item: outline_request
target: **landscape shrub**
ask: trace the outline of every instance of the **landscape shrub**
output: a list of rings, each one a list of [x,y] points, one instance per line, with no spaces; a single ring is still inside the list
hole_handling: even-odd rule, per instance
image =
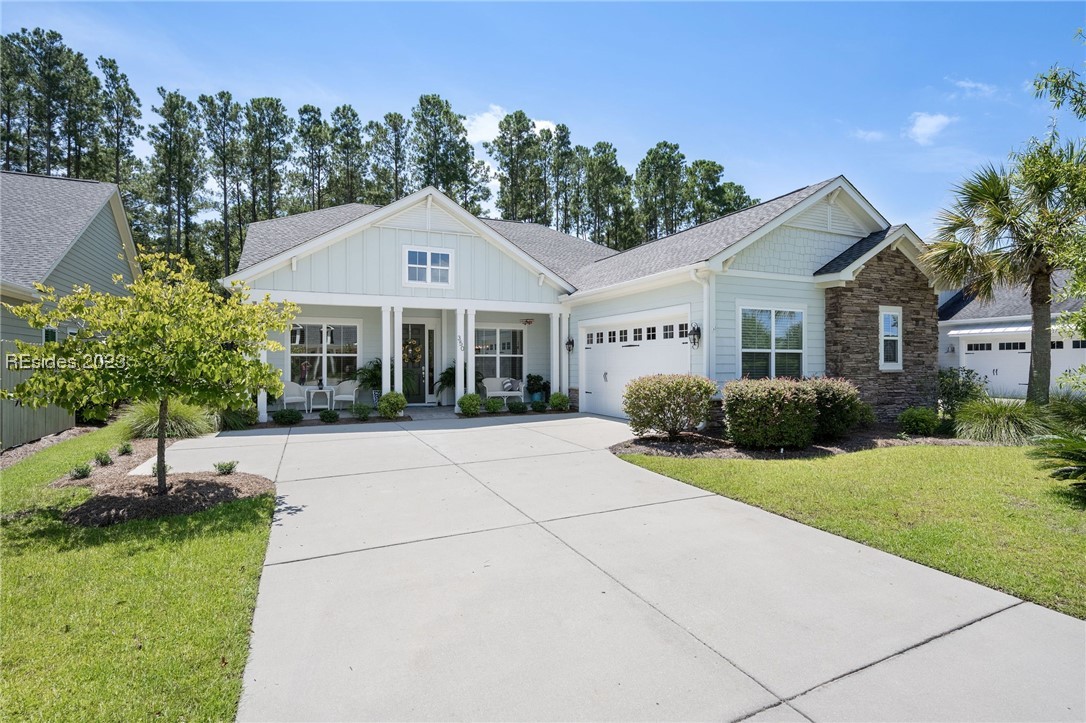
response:
[[[152,466],[151,475],[153,477],[158,477],[159,463],[156,459]],[[172,468],[168,463],[165,467],[165,472],[168,473]]]
[[[485,407],[487,412],[492,414],[501,412],[505,405],[504,399],[500,397],[490,397],[485,400]]]
[[[91,474],[91,466],[88,464],[80,464],[72,469],[69,474],[70,478],[74,480],[88,478]]]
[[[131,443],[126,441],[119,446],[117,451],[118,455],[125,456],[133,454],[133,447]]]
[[[1048,407],[1053,422],[1071,431],[1078,430],[1086,430],[1086,395],[1074,392],[1061,391],[1051,395]]]
[[[339,421],[340,415],[338,411],[330,409],[324,409],[319,414],[319,418],[322,422],[331,424]]]
[[[276,424],[283,425],[293,425],[301,422],[305,418],[300,410],[290,408],[286,408],[274,411],[271,415],[272,419]]]
[[[709,379],[695,375],[667,374],[658,374],[637,378],[628,383],[623,393],[622,407],[629,420],[631,431],[638,436],[643,436],[653,430],[664,433],[673,441],[682,432],[694,428],[708,421],[712,397],[717,391],[717,385]]]
[[[815,439],[821,441],[841,439],[857,427],[861,421],[862,405],[858,388],[851,382],[845,379],[824,377],[803,380],[799,383],[814,391],[818,414],[816,422]]]
[[[371,415],[373,411],[372,407],[369,405],[361,403],[354,403],[350,409],[352,414],[361,421],[367,421]]]
[[[535,412],[539,413],[546,412],[548,408],[548,403],[540,400],[530,402],[531,409]]]
[[[482,399],[479,394],[471,393],[462,396],[457,403],[463,416],[473,417],[478,415],[482,408]]]
[[[183,438],[199,436],[215,431],[214,423],[207,411],[199,406],[176,400],[169,400],[166,423],[166,438]],[[159,405],[157,401],[144,401],[133,404],[121,415],[120,422],[130,438],[154,438],[158,436],[159,413]]]
[[[549,402],[550,408],[556,411],[563,412],[570,410],[570,399],[568,395],[558,392],[551,394]]]
[[[213,465],[218,474],[223,475],[228,475],[233,473],[236,469],[238,465],[238,460],[231,460],[229,461],[222,461],[214,463]]]
[[[986,392],[987,377],[982,376],[974,370],[963,367],[941,368],[938,373],[938,392],[940,408],[945,415],[951,418],[955,417],[962,404],[985,396]]]
[[[939,426],[939,418],[937,412],[929,407],[909,407],[898,415],[897,420],[900,430],[905,434],[919,436],[934,436]]]
[[[1053,478],[1068,480],[1086,480],[1086,432],[1081,427],[1074,431],[1064,431],[1056,434],[1039,436],[1034,439],[1036,447],[1028,452],[1031,456],[1042,460],[1041,467],[1050,470]]]
[[[254,405],[239,409],[227,409],[219,410],[213,413],[212,417],[214,425],[217,430],[241,430],[246,429],[254,425],[258,422],[258,413]]]
[[[110,405],[102,404],[91,404],[78,408],[75,413],[77,423],[91,425],[101,425],[108,421],[113,409]]]
[[[760,449],[765,448],[804,448],[811,444],[816,433],[818,413],[816,392],[811,385],[791,379],[742,379],[729,382],[723,387],[723,407],[729,437],[736,446]]]
[[[857,428],[864,429],[868,429],[872,427],[876,424],[877,420],[873,406],[869,403],[861,402],[858,417]]]
[[[100,451],[95,454],[95,461],[98,466],[108,466],[113,464],[113,460],[109,453],[104,451]]]
[[[381,396],[377,408],[379,415],[384,418],[391,419],[398,418],[407,406],[407,399],[402,393],[393,391]]]
[[[955,420],[957,436],[961,438],[1012,446],[1027,445],[1034,436],[1050,434],[1053,430],[1050,413],[1044,408],[1021,400],[1009,399],[996,399],[986,397],[965,403],[959,410]]]
[[[510,399],[507,405],[507,409],[514,414],[522,414],[527,412],[528,406],[525,402],[515,399]]]

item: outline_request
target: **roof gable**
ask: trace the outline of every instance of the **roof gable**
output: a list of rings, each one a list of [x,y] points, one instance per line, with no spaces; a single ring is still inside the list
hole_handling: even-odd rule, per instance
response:
[[[0,176],[0,249],[3,257],[0,261],[0,282],[28,288],[43,282],[107,204],[113,200],[120,205],[115,184],[59,177],[3,172]],[[127,233],[127,223],[121,231],[122,241]]]

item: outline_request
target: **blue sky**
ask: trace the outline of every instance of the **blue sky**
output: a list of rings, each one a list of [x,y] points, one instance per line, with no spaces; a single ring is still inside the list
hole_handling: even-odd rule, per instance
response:
[[[421,93],[438,92],[468,119],[473,142],[493,134],[501,110],[524,109],[533,119],[569,124],[575,143],[613,142],[631,172],[646,150],[662,139],[678,143],[688,158],[711,158],[725,164],[727,176],[763,200],[843,172],[892,222],[906,222],[927,236],[955,181],[983,162],[1003,160],[1032,135],[1044,135],[1054,114],[1047,102],[1032,98],[1031,78],[1054,63],[1082,68],[1085,47],[1073,37],[1084,21],[1081,3],[789,3],[603,4],[123,3],[3,3],[2,31],[39,26],[60,30],[68,44],[91,57],[114,56],[140,93],[148,121],[159,84],[194,97],[226,88],[242,99],[259,95],[280,96],[292,110],[309,101],[327,112],[348,101],[368,120],[393,109],[406,114]],[[1074,123],[1066,113],[1058,119],[1066,134]]]

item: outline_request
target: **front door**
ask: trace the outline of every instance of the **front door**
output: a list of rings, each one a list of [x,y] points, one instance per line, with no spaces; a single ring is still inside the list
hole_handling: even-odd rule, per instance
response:
[[[409,404],[422,404],[433,403],[437,400],[434,391],[435,380],[434,373],[436,348],[436,332],[433,322],[419,322],[403,323],[403,391]]]

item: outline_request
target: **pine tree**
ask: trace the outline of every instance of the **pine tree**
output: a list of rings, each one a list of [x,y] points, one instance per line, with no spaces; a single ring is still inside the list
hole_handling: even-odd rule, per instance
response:
[[[201,194],[206,178],[206,172],[202,149],[202,137],[197,107],[177,91],[167,91],[159,86],[160,105],[151,109],[163,119],[148,130],[148,138],[153,148],[150,168],[158,225],[163,235],[163,250],[169,253],[179,253],[189,259],[194,258],[192,244],[195,227],[195,219],[203,200]]]
[[[700,159],[692,162],[685,171],[684,192],[687,213],[686,218],[686,225],[696,225],[707,222],[758,203],[756,199],[750,197],[742,185],[722,181],[724,167],[715,161]]]
[[[371,165],[365,198],[368,203],[383,205],[390,203],[406,195],[410,186],[408,146],[412,123],[399,113],[392,112],[385,115],[381,122],[371,121],[363,128],[366,136],[365,151]]]
[[[59,145],[59,134],[65,96],[65,61],[69,50],[63,43],[61,35],[55,31],[48,31],[38,28],[28,32],[25,28],[9,36],[20,47],[26,62],[26,86],[28,91],[23,98],[26,104],[27,130],[24,136],[24,158],[21,168],[29,172],[50,174],[58,164],[61,153]]]
[[[306,104],[299,109],[295,138],[298,154],[299,184],[303,191],[306,200],[307,210],[318,210],[324,207],[326,189],[329,172],[332,138],[331,128],[323,119],[321,109],[315,106]]]
[[[332,133],[332,146],[331,167],[329,181],[329,197],[331,205],[336,205],[358,202],[362,195],[364,186],[367,157],[362,135],[363,126],[358,114],[351,105],[341,105],[331,113]]]
[[[234,240],[231,234],[230,217],[231,198],[237,195],[242,161],[242,107],[228,91],[221,91],[214,96],[202,95],[198,99],[203,130],[203,135],[213,177],[221,195],[221,220],[217,229],[223,274],[228,277],[233,271],[231,252]],[[239,225],[237,247],[241,246]]]
[[[649,150],[637,167],[633,186],[644,237],[653,240],[675,233],[681,229],[686,216],[686,196],[684,192],[684,176],[685,156],[679,151],[679,145],[663,141]]]
[[[284,181],[293,150],[291,136],[294,130],[294,122],[280,99],[268,97],[253,98],[244,108],[245,168],[248,178],[251,220],[254,221],[276,217],[281,207]]]
[[[412,175],[419,187],[433,186],[465,207],[471,214],[481,213],[481,203],[490,197],[490,190],[486,185],[489,175],[485,164],[475,160],[472,147],[468,140],[463,116],[456,114],[449,103],[436,94],[422,95],[412,113],[412,130],[409,139],[409,157],[412,168]]]
[[[492,141],[484,142],[484,147],[497,164],[497,174],[499,185],[496,207],[502,218],[510,220],[547,221],[540,197],[540,187],[543,181],[540,166],[543,156],[541,144],[533,121],[522,111],[518,110],[504,116],[499,123],[499,133]]]
[[[98,170],[95,176],[100,180],[108,180],[121,186],[127,186],[132,174],[136,159],[133,151],[134,141],[142,137],[142,129],[139,121],[142,116],[140,99],[130,85],[127,75],[121,72],[115,60],[103,56],[98,58],[97,65],[102,75],[102,87],[100,105],[102,111],[97,152]]]
[[[102,117],[101,94],[101,83],[91,71],[84,54],[68,50],[65,55],[64,66],[64,93],[61,128],[65,158],[65,171],[68,176],[81,178],[90,175],[87,160],[93,160],[93,152],[99,133],[99,128]]]
[[[590,240],[617,249],[625,249],[637,244],[640,239],[631,192],[631,177],[618,161],[616,150],[612,144],[599,141],[593,148],[587,162],[585,185],[586,206]]]
[[[10,171],[24,168],[25,157],[20,154],[20,149],[25,147],[25,140],[29,123],[28,106],[29,91],[28,82],[29,65],[24,47],[13,34],[0,36],[0,134],[0,142],[3,148],[3,170]]]
[[[571,143],[569,127],[558,123],[546,148],[549,159],[551,190],[549,194],[553,213],[551,224],[557,229],[569,234],[569,217],[573,195],[571,191],[575,180],[576,165],[574,152]]]

